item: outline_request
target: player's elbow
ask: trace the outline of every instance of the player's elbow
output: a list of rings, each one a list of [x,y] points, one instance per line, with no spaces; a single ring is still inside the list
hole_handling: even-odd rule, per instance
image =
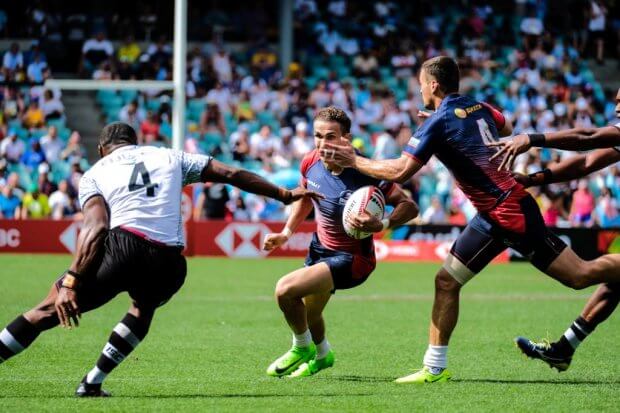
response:
[[[407,217],[409,221],[415,218],[419,215],[419,208],[417,204],[413,201],[409,200],[404,201],[404,202],[407,213]]]
[[[394,172],[391,180],[396,182],[400,184],[403,184],[407,182],[411,176],[410,172],[403,166],[404,167],[396,169]]]
[[[512,123],[508,120],[506,120],[504,125],[502,129],[499,132],[500,137],[506,137],[512,135],[513,131],[513,127]]]

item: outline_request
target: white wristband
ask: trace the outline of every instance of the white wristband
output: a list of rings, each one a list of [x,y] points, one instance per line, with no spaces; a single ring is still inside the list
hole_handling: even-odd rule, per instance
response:
[[[293,233],[290,228],[286,227],[281,231],[281,234],[288,238],[290,238]]]
[[[381,222],[383,226],[382,230],[385,231],[390,225],[390,220],[389,218],[385,218],[381,220]]]

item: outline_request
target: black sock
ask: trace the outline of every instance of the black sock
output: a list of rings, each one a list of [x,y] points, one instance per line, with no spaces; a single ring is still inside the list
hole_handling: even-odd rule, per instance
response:
[[[127,313],[123,319],[115,327],[95,366],[87,375],[84,380],[89,384],[99,385],[111,371],[121,363],[135,348],[144,338],[148,331],[150,320],[147,323],[145,320],[137,318],[131,314]]]
[[[0,363],[7,359],[16,355],[25,349],[36,339],[39,334],[39,330],[22,315],[20,315],[3,330],[0,333]]]
[[[592,323],[589,322],[580,316],[576,319],[566,331],[559,341],[553,344],[555,349],[563,355],[572,356],[576,349],[587,336],[593,332],[596,326]]]

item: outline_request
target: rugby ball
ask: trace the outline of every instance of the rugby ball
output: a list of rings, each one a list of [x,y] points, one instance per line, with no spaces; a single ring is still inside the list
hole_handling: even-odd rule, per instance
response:
[[[351,227],[348,223],[348,218],[352,216],[357,216],[363,214],[364,212],[381,220],[384,216],[385,202],[384,196],[380,190],[373,186],[365,186],[352,193],[345,204],[343,212],[342,221],[344,229],[347,235],[355,239],[365,239],[373,234],[369,232],[364,232]]]

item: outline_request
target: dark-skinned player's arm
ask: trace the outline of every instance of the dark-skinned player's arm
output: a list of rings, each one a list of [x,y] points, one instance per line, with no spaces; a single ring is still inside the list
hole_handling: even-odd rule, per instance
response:
[[[578,128],[540,134],[525,134],[517,135],[510,139],[498,142],[490,143],[489,146],[499,148],[499,151],[490,158],[492,160],[503,155],[503,158],[498,170],[505,168],[507,171],[511,169],[516,158],[516,156],[527,151],[532,147],[543,147],[567,150],[587,150],[603,148],[608,148],[620,145],[620,128],[616,126],[607,126],[599,128]]]
[[[293,203],[291,213],[288,218],[285,226],[280,233],[275,233],[267,234],[264,240],[262,248],[266,251],[271,251],[286,243],[299,226],[308,216],[313,209],[313,205],[312,201],[309,197],[305,197]]]
[[[83,224],[78,236],[75,256],[69,268],[65,273],[62,284],[55,302],[56,311],[62,327],[72,328],[72,324],[78,327],[81,314],[77,302],[76,288],[101,251],[109,226],[108,212],[103,196],[95,195],[87,199],[82,209],[84,218]]]
[[[243,191],[265,196],[275,199],[285,204],[289,204],[305,197],[309,197],[313,199],[321,199],[322,195],[304,188],[297,188],[293,190],[288,190],[273,184],[258,175],[243,169],[233,167],[213,159],[208,164],[202,171],[200,178],[202,182],[214,182],[230,184],[237,187]]]
[[[394,185],[389,194],[386,203],[395,207],[389,217],[380,220],[369,214],[350,216],[348,222],[354,228],[366,232],[380,232],[395,227],[402,226],[417,216],[419,212],[419,208],[415,202],[409,198],[401,188],[393,184]]]
[[[574,156],[557,163],[551,165],[546,169],[527,175],[515,174],[515,178],[521,183],[526,186],[535,186],[558,182],[564,182],[580,178],[620,161],[620,152],[612,148],[599,149],[587,154]]]

